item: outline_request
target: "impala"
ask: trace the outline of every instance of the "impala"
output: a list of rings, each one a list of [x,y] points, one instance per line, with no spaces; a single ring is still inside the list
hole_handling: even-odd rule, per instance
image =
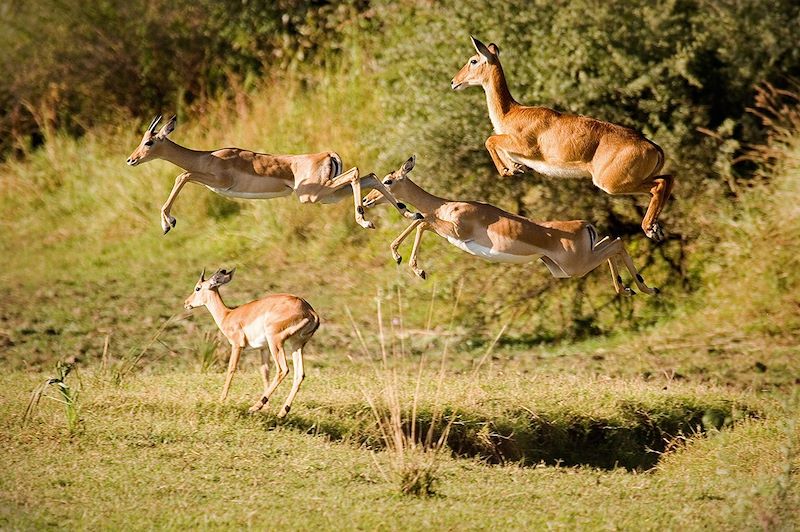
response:
[[[655,294],[659,290],[646,286],[620,238],[612,239],[608,237],[598,240],[597,230],[589,223],[581,220],[535,222],[488,204],[471,201],[450,201],[426,192],[407,176],[416,163],[413,155],[398,170],[386,175],[383,182],[393,195],[414,206],[423,216],[423,220],[416,220],[393,241],[390,248],[393,257],[398,264],[403,260],[397,249],[415,228],[416,235],[408,264],[417,275],[425,280],[427,274],[417,266],[418,253],[423,233],[427,230],[433,231],[464,251],[492,262],[527,263],[540,258],[556,278],[582,277],[607,260],[611,271],[613,285],[618,294],[634,295],[634,291],[623,284],[619,271],[619,260],[623,262],[641,291],[648,294]],[[365,197],[364,204],[369,207],[385,202],[384,198],[373,190]]]
[[[564,178],[590,178],[597,187],[610,194],[651,194],[651,199],[641,227],[648,237],[657,241],[663,239],[663,232],[657,220],[672,191],[674,179],[670,174],[659,174],[664,164],[664,153],[660,147],[635,130],[584,116],[561,113],[545,107],[522,106],[511,96],[499,58],[500,49],[493,43],[488,46],[471,36],[477,54],[471,57],[451,81],[452,89],[459,90],[472,86],[481,86],[485,93],[490,118],[495,134],[488,138],[485,145],[500,175],[509,176],[524,173],[524,167],[549,177]]]
[[[168,137],[175,127],[176,119],[175,115],[156,133],[156,128],[161,119],[160,115],[155,117],[146,131],[140,143],[127,160],[128,165],[135,166],[154,159],[161,159],[171,162],[185,171],[176,177],[173,189],[161,210],[161,224],[165,235],[176,223],[176,219],[170,215],[171,208],[183,186],[189,182],[198,183],[223,196],[251,199],[268,199],[296,194],[301,203],[335,203],[349,195],[347,187],[351,187],[354,199],[356,222],[364,228],[375,228],[372,223],[364,219],[364,211],[361,201],[361,189],[377,189],[384,193],[388,193],[373,173],[360,178],[358,167],[342,173],[342,160],[334,151],[300,155],[273,155],[236,148],[227,148],[210,151],[198,151],[189,149],[172,142]],[[389,197],[389,201],[406,217],[414,219],[414,214],[409,212],[393,198]]]
[[[271,395],[289,372],[283,346],[291,345],[294,370],[293,386],[278,417],[286,416],[304,378],[302,349],[319,327],[320,318],[307,301],[294,295],[282,294],[269,295],[235,308],[227,308],[219,293],[219,287],[231,281],[235,269],[228,271],[221,269],[205,280],[205,269],[196,284],[193,293],[186,299],[184,307],[188,310],[204,305],[208,309],[220,330],[230,342],[231,351],[225,383],[219,401],[225,400],[242,351],[247,348],[259,349],[267,346],[278,370],[270,384],[268,376],[268,367],[266,355],[262,349],[262,363],[260,370],[264,388],[261,398],[250,408],[251,412],[259,411],[266,405]]]

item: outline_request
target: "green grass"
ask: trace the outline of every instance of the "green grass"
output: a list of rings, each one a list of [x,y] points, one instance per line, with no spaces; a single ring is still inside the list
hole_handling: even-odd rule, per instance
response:
[[[71,528],[239,526],[307,528],[315,526],[353,528],[488,527],[562,526],[636,528],[699,528],[703,522],[722,528],[757,526],[762,519],[796,519],[787,509],[799,499],[794,485],[782,501],[774,500],[788,434],[778,421],[745,418],[724,429],[675,441],[650,471],[556,466],[508,460],[501,466],[488,465],[485,459],[462,457],[442,458],[436,496],[426,499],[403,497],[379,473],[390,457],[363,444],[361,435],[347,433],[354,420],[372,415],[348,381],[364,381],[368,374],[354,367],[355,378],[337,369],[312,370],[290,418],[281,423],[272,413],[252,416],[245,412],[258,385],[255,370],[238,377],[227,406],[215,402],[221,376],[173,372],[162,375],[138,376],[117,387],[102,373],[80,374],[82,410],[85,432],[70,435],[57,404],[43,404],[27,428],[19,425],[29,389],[36,383],[31,374],[15,373],[2,377],[2,443],[4,449],[0,521],[4,528],[57,526]],[[737,399],[718,389],[680,385],[662,394],[660,386],[618,381],[595,382],[572,378],[538,383],[515,375],[476,380],[466,376],[456,377],[447,384],[447,404],[459,413],[468,407],[490,419],[529,406],[529,419],[570,428],[590,418],[611,432],[614,422],[659,424],[676,415],[673,408],[716,408]],[[649,412],[653,419],[630,418],[627,409],[636,402],[638,413]],[[332,437],[330,426],[340,427],[342,437]]]

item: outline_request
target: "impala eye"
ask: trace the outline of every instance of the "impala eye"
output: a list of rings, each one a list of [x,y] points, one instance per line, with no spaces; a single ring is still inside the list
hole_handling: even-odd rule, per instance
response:
[[[202,287],[197,286],[199,287],[196,287],[195,291],[199,292],[201,288]]]
[[[383,183],[385,184],[383,185],[391,185],[393,182],[394,181],[390,179],[386,179]]]
[[[476,59],[472,59],[470,62],[470,64],[474,65],[478,63],[478,60]]]
[[[145,146],[149,146],[153,145],[154,141],[153,140],[149,140],[144,143]]]

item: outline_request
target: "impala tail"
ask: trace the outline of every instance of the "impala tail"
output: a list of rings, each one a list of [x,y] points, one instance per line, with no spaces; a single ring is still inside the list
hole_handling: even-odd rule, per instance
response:
[[[336,152],[331,152],[330,156],[331,164],[331,178],[339,176],[342,172],[343,168],[343,164],[340,156]]]

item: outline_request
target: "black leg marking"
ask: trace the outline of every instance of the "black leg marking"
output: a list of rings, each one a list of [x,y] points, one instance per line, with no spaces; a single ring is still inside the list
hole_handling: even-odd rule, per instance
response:
[[[364,210],[362,206],[358,206],[356,210],[358,213],[358,214],[362,215],[364,214]]]
[[[402,210],[406,210],[407,208],[405,204],[401,202],[398,202],[397,205],[398,208]]]
[[[424,216],[420,213],[416,213],[414,217],[415,220],[423,220],[424,218]]]
[[[423,270],[420,274],[420,277],[424,280],[426,280],[427,276],[426,272],[424,271]]]
[[[621,284],[622,284],[622,280],[621,275],[617,275],[617,282]]]
[[[636,276],[637,280],[642,283],[644,283],[644,281],[643,277],[639,274],[637,272]]]
[[[268,397],[264,396],[262,396],[261,401],[262,405],[265,405],[268,401]]]
[[[291,407],[289,405],[285,405],[284,409],[287,414],[289,413]]]

